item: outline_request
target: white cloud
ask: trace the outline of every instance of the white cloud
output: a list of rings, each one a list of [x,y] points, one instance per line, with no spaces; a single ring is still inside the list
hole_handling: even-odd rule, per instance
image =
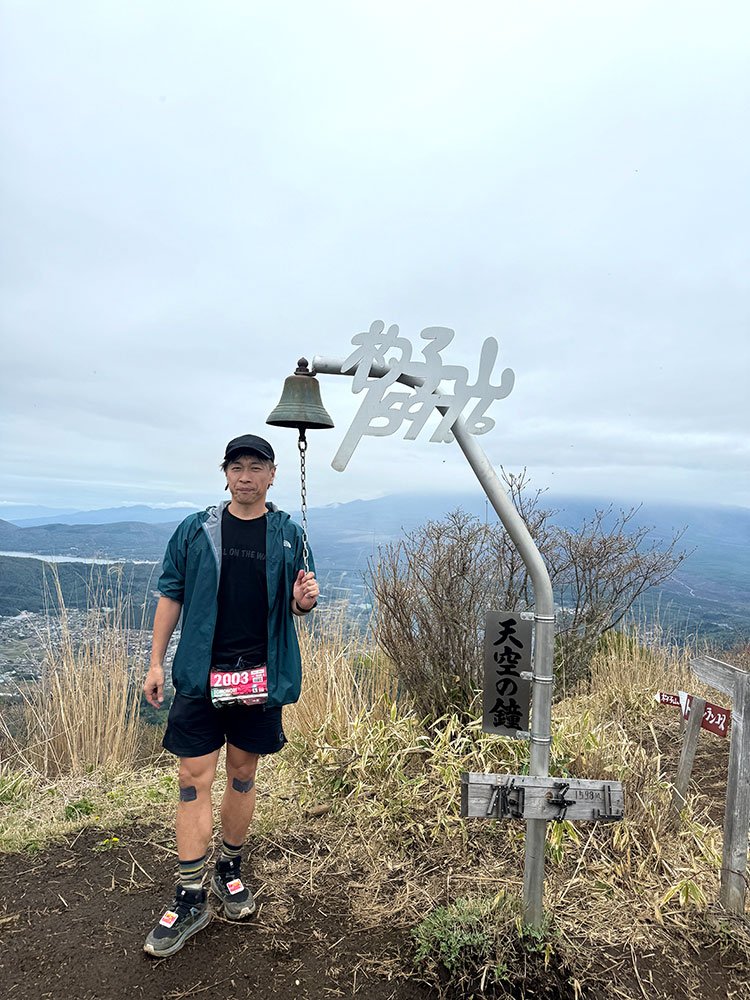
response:
[[[502,362],[517,371],[516,389],[494,409],[498,428],[480,442],[494,461],[528,466],[536,477],[572,482],[587,493],[638,488],[656,495],[711,499],[716,485],[735,502],[750,503],[746,390],[750,364],[747,330],[750,142],[742,125],[750,91],[746,44],[750,13],[740,2],[712,7],[659,4],[336,3],[253,6],[229,2],[136,5],[31,2],[4,6],[2,139],[4,148],[3,366],[0,372],[0,498],[76,505],[214,497],[223,443],[240,430],[259,430],[300,354],[347,355],[351,336],[377,318],[396,323],[414,340],[427,324],[452,325],[457,333],[446,359],[475,369],[484,337],[498,336]],[[326,468],[358,403],[343,380],[324,379],[323,395],[338,428],[311,439],[311,478],[323,503],[471,476],[456,448],[366,438],[343,477]],[[297,457],[292,434],[269,431],[282,456],[278,492],[292,500]]]

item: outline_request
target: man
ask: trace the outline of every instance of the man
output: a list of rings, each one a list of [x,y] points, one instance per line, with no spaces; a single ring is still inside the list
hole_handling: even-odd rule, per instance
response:
[[[157,709],[163,701],[163,660],[170,639],[182,613],[181,636],[172,667],[175,695],[162,745],[179,758],[179,797],[175,822],[180,878],[173,901],[146,939],[143,950],[157,958],[172,955],[211,920],[204,880],[213,826],[211,791],[221,746],[226,742],[226,785],[221,806],[222,845],[209,886],[218,898],[226,918],[239,921],[255,912],[253,895],[240,876],[241,851],[254,810],[256,769],[260,755],[278,752],[286,741],[282,727],[282,706],[298,700],[301,684],[300,654],[293,617],[310,613],[320,592],[313,571],[304,571],[302,528],[265,499],[276,472],[274,450],[266,440],[249,433],[229,441],[222,466],[232,500],[188,517],[180,524],[168,544],[158,588],[161,595],[155,613],[151,662],[143,687],[147,701]]]

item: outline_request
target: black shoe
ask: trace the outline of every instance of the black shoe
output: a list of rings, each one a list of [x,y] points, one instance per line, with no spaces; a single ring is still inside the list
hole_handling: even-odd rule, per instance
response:
[[[168,957],[180,950],[188,939],[207,925],[213,916],[209,908],[205,889],[190,889],[177,885],[174,901],[148,935],[144,944],[144,951],[155,957]]]
[[[256,905],[252,892],[242,882],[240,872],[240,857],[227,860],[219,860],[216,864],[211,884],[211,891],[222,901],[224,916],[230,920],[240,920],[250,916],[256,911]]]

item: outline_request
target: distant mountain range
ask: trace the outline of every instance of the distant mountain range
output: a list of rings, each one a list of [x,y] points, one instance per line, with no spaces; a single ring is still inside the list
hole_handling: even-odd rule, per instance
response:
[[[658,600],[665,615],[681,629],[706,631],[719,638],[750,634],[750,510],[744,508],[683,506],[649,503],[638,510],[633,523],[649,526],[651,539],[666,544],[676,532],[685,529],[680,546],[690,554],[671,579],[649,598],[651,604]],[[398,538],[429,520],[439,520],[449,511],[459,507],[483,520],[498,521],[482,492],[466,495],[436,494],[407,494],[317,508],[309,512],[310,537],[320,576],[331,594],[347,593],[355,603],[367,602],[363,577],[368,561],[377,557],[378,546]],[[168,538],[177,523],[190,513],[190,508],[125,507],[65,514],[67,523],[36,523],[41,517],[0,520],[0,551],[70,557],[160,561]],[[574,529],[597,508],[607,507],[609,502],[578,498],[542,496],[541,505],[554,511],[553,522]],[[10,609],[23,601],[23,587],[9,595],[4,580],[0,577],[0,614],[14,613]]]
[[[151,524],[135,521],[126,521],[98,524],[93,523],[68,525],[59,523],[28,527],[21,527],[6,521],[0,521],[0,551],[9,552],[35,553],[41,555],[99,558],[138,559],[161,559],[167,541],[176,521],[171,524]]]
[[[82,511],[69,509],[57,510],[52,508],[18,507],[8,507],[0,506],[0,518],[21,527],[29,527],[53,524],[108,524],[122,522],[165,523],[173,523],[199,508],[182,504],[178,506],[155,507],[148,505],[128,505],[110,508]]]

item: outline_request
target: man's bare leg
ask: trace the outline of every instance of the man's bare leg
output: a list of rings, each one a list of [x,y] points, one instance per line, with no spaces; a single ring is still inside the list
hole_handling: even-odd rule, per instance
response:
[[[227,782],[221,806],[222,835],[225,842],[234,845],[241,845],[244,841],[253,816],[256,802],[255,779],[259,756],[239,749],[231,744],[227,744],[226,753],[226,766]]]
[[[178,855],[180,861],[186,861],[202,857],[207,854],[213,828],[211,789],[215,774],[219,754],[218,750],[209,754],[197,757],[180,759],[179,774],[179,787],[180,791],[175,824]]]
[[[179,768],[179,796],[175,824],[179,864],[179,883],[176,888],[174,901],[148,935],[143,948],[147,953],[159,958],[168,957],[183,947],[185,941],[208,924],[212,915],[208,904],[206,892],[202,885],[213,824],[211,796],[211,788],[218,758],[218,751],[198,757],[181,758]]]
[[[224,916],[231,920],[240,920],[252,915],[256,907],[252,892],[241,880],[241,850],[255,809],[255,777],[259,755],[248,753],[228,743],[226,753],[226,764],[227,780],[221,808],[222,844],[211,885],[212,891],[222,900]]]

